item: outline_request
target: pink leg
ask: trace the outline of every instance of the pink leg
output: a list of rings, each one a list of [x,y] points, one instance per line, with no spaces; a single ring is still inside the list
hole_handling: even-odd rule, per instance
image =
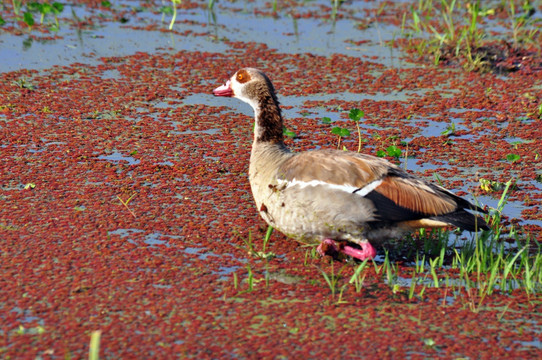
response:
[[[339,252],[341,252],[347,255],[358,259],[363,261],[368,258],[371,259],[375,257],[377,252],[371,244],[367,241],[360,244],[361,250],[348,245],[341,246],[335,241],[331,239],[324,239],[317,248],[318,253],[322,256],[328,255],[332,256]]]
[[[377,253],[374,247],[367,241],[360,244],[361,250],[352,247],[348,245],[345,245],[341,252],[345,253],[345,254],[363,261],[363,260],[368,259],[373,259]]]

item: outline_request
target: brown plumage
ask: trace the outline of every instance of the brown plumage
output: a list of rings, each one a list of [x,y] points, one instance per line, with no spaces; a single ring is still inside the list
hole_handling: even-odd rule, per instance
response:
[[[319,251],[323,253],[340,251],[359,259],[372,258],[377,254],[368,241],[378,242],[419,227],[443,227],[453,225],[469,231],[488,229],[484,219],[466,210],[483,212],[483,210],[443,188],[413,176],[383,159],[358,153],[334,150],[320,150],[293,154],[283,143],[283,120],[274,87],[266,75],[257,69],[247,68],[238,71],[226,84],[215,89],[213,93],[218,96],[233,96],[250,104],[255,112],[255,132],[249,171],[250,183],[257,208],[266,222],[288,236],[305,241],[320,241]],[[349,244],[359,244],[361,250]]]

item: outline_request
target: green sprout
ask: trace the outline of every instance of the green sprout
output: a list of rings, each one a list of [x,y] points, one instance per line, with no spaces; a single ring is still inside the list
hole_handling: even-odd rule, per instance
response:
[[[173,15],[169,26],[169,30],[173,30],[173,26],[176,20],[177,14],[177,4],[181,4],[182,0],[171,0],[173,5]]]
[[[293,139],[297,136],[295,132],[286,128],[287,127],[283,127],[283,134],[288,137]]]
[[[15,15],[18,16],[19,16],[21,7],[22,7],[22,0],[12,0],[13,10]]]
[[[401,157],[402,151],[402,150],[395,145],[390,145],[385,151],[383,150],[378,150],[376,155],[378,156],[376,157],[383,157],[388,156],[393,157],[397,159]]]
[[[521,158],[521,156],[516,154],[508,154],[506,157],[507,160],[512,163],[519,161]]]
[[[441,134],[447,137],[449,137],[453,135],[455,135],[456,128],[455,127],[455,123],[451,122],[450,125],[447,126],[445,130],[441,132]]]
[[[23,20],[28,26],[30,31],[32,28],[32,27],[35,23],[33,16],[31,12],[25,12],[23,15]]]
[[[339,127],[334,127],[333,129],[332,127],[331,133],[338,136],[338,142],[337,149],[341,148],[340,147],[342,137],[346,137],[350,135],[350,131],[348,129]]]
[[[55,21],[55,25],[54,30],[59,28],[58,16],[64,9],[64,5],[58,2],[54,2],[51,4],[47,2],[42,3],[36,2],[32,2],[27,4],[28,13],[33,12],[40,12],[40,24],[44,23],[45,16],[52,13],[54,16]],[[29,24],[25,18],[25,23]],[[26,12],[25,15],[26,17]]]
[[[354,108],[350,110],[349,114],[349,118],[355,122],[358,134],[358,153],[361,152],[361,148],[362,142],[361,132],[359,124],[360,120],[364,117],[364,111],[361,110],[356,108]]]
[[[92,331],[91,336],[89,348],[89,360],[98,360],[99,358],[100,346],[101,331],[97,330],[99,331]]]

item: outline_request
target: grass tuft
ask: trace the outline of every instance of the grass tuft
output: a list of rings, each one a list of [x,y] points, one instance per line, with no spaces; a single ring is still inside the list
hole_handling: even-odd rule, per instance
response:
[[[406,49],[417,54],[421,57],[427,57],[432,58],[433,65],[437,66],[444,61],[460,63],[467,71],[476,71],[499,70],[500,62],[511,53],[517,53],[531,46],[541,49],[541,30],[532,16],[534,9],[528,0],[524,2],[521,9],[516,8],[514,0],[501,1],[500,4],[461,0],[419,1],[417,6],[412,4],[408,13],[404,12],[401,30],[407,41]],[[503,17],[508,17],[508,32],[500,36],[491,35],[490,31],[493,17]],[[504,71],[515,71],[516,67],[500,69]],[[514,43],[508,44],[507,39],[512,39]],[[498,43],[508,45],[503,48]]]

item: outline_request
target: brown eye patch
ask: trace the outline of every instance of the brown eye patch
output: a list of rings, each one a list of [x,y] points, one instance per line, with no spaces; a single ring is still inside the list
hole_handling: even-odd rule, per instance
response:
[[[236,77],[237,81],[241,83],[245,83],[249,81],[250,80],[250,76],[246,70],[243,69],[238,71]]]

